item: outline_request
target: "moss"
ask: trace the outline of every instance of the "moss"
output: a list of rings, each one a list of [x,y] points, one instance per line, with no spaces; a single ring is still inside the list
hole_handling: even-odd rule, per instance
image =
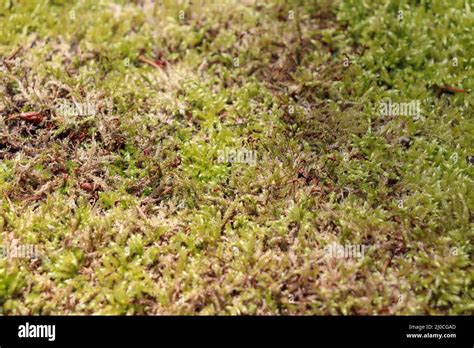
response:
[[[0,306],[2,314],[362,314],[472,314],[473,166],[466,159],[473,155],[472,93],[446,92],[443,85],[471,92],[473,77],[472,9],[463,1],[361,1],[271,1],[266,3],[230,1],[217,5],[208,0],[200,6],[172,2],[86,1],[35,1],[8,1],[0,10],[0,163],[0,239],[4,245],[33,244],[42,252],[39,258],[0,258]],[[380,115],[380,104],[389,100],[395,103],[421,101],[420,115]],[[326,249],[334,244],[367,246],[363,258],[327,258]],[[246,161],[238,152],[255,153],[256,162]],[[229,149],[234,156],[219,156]],[[82,116],[76,110],[94,111]]]

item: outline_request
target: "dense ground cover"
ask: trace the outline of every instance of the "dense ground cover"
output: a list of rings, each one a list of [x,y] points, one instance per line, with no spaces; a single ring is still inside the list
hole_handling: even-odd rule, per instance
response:
[[[470,314],[474,313],[472,251],[474,195],[474,124],[473,115],[474,15],[471,2],[458,0],[224,1],[177,2],[125,1],[2,0],[0,12],[0,245],[33,245],[41,255],[35,259],[0,257],[0,314]],[[365,257],[327,257],[328,245],[365,245]],[[419,113],[381,112],[386,103],[419,103]]]

